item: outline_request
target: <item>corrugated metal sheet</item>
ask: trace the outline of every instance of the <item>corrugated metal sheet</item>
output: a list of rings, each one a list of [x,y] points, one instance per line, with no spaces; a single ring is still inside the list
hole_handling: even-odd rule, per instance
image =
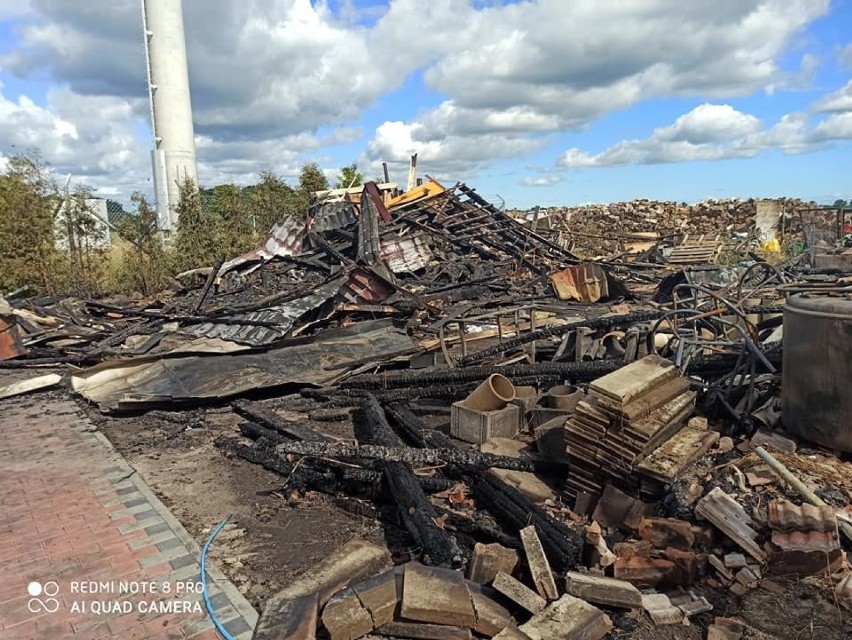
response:
[[[197,337],[216,338],[253,346],[262,346],[284,337],[300,317],[321,305],[336,295],[347,278],[338,278],[323,285],[310,295],[289,302],[285,304],[231,317],[228,320],[243,320],[255,323],[273,324],[275,327],[259,326],[255,324],[238,324],[210,322],[186,328],[185,332]]]
[[[386,238],[381,240],[380,249],[380,257],[394,273],[414,272],[430,265],[434,260],[427,238],[422,233],[413,236],[404,238]]]
[[[320,205],[317,209],[317,213],[309,223],[310,230],[317,233],[321,233],[335,229],[342,228],[355,224],[357,221],[357,213],[355,208],[351,203],[345,202],[330,202]]]
[[[393,285],[376,275],[364,269],[357,268],[350,272],[348,278],[343,284],[340,290],[341,295],[349,301],[358,303],[377,304],[383,302],[395,292]]]
[[[364,321],[349,327],[328,330],[317,335],[310,341],[302,341],[271,350],[202,355],[196,354],[138,358],[107,362],[72,375],[71,381],[73,390],[96,403],[102,411],[136,410],[173,406],[180,403],[197,403],[201,400],[221,399],[264,388],[286,385],[331,385],[349,367],[361,366],[373,359],[377,362],[387,359],[387,355],[410,350],[416,345],[403,329],[396,328],[391,320]]]
[[[593,303],[609,297],[609,291],[607,275],[604,269],[600,265],[589,263],[570,267],[549,276],[558,297],[562,300],[576,300],[586,303]]]
[[[290,256],[302,254],[304,241],[307,235],[305,221],[287,216],[277,223],[271,230],[263,244],[256,249],[235,258],[223,264],[219,271],[221,275],[242,264],[268,260],[276,256]]]

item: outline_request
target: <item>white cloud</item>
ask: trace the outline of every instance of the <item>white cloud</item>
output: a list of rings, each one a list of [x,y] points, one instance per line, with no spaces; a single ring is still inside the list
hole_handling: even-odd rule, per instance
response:
[[[577,148],[568,149],[558,160],[558,166],[576,168],[665,163],[752,157],[768,149],[775,149],[787,154],[797,154],[813,150],[829,142],[852,138],[852,81],[845,87],[826,96],[816,102],[813,109],[814,113],[831,112],[825,119],[814,123],[806,112],[786,114],[775,124],[768,128],[755,116],[741,112],[728,105],[704,104],[677,118],[674,123],[656,129],[645,139],[624,140],[594,155]]]
[[[418,167],[421,173],[430,172],[438,176],[462,174],[454,177],[463,177],[489,161],[526,154],[537,149],[543,144],[543,140],[519,135],[487,133],[474,136],[449,136],[433,139],[424,136],[425,125],[417,123],[409,124],[399,121],[384,123],[377,128],[375,136],[369,143],[364,164],[375,169],[381,160],[396,165],[407,165],[412,154],[418,153]]]
[[[541,187],[545,187],[554,185],[564,180],[565,177],[554,174],[549,175],[537,178],[533,177],[526,177],[521,182],[522,186]]]
[[[816,126],[815,133],[816,137],[821,140],[846,139],[852,139],[852,110],[844,113],[833,114]]]
[[[651,136],[643,140],[629,140],[623,141],[596,155],[592,156],[576,148],[568,150],[559,161],[562,166],[571,167],[608,166],[631,164],[646,164],[700,160],[713,160],[736,155],[752,155],[746,150],[738,148],[733,143],[760,132],[762,125],[756,117],[740,112],[729,105],[703,104],[678,118],[673,124],[655,129]]]
[[[812,109],[817,112],[839,112],[852,111],[852,79],[844,87],[824,97],[816,102]]]
[[[252,170],[276,165],[287,173],[305,156],[327,145],[355,140],[352,124],[382,96],[399,88],[413,72],[421,71],[429,88],[443,96],[443,103],[401,123],[390,113],[372,137],[361,163],[405,163],[411,151],[439,171],[467,174],[495,160],[521,155],[541,147],[549,133],[586,127],[597,118],[650,98],[681,96],[708,99],[782,88],[795,80],[777,62],[806,26],[829,11],[829,0],[719,0],[709,3],[656,0],[523,0],[515,2],[468,0],[395,0],[361,9],[351,2],[335,3],[336,13],[326,0],[184,0],[184,12],[202,180],[248,180]],[[147,118],[144,63],[139,0],[92,3],[58,0],[0,1],[0,10],[27,6],[16,50],[0,57],[0,66],[24,78],[49,78],[73,96],[120,102],[132,110],[118,118],[134,124]],[[655,151],[630,144],[613,157],[627,163],[644,156],[713,158],[721,137],[736,130],[741,137],[755,136],[753,120],[744,113],[720,130],[698,113],[698,123],[682,122],[665,149]],[[147,144],[136,142],[134,163],[148,167]],[[66,120],[82,131],[95,115],[83,113]],[[812,68],[813,59],[803,54],[802,74]],[[594,162],[579,151],[571,162]],[[319,136],[317,130],[334,129],[330,136]],[[104,139],[118,135],[110,129]]]
[[[30,0],[0,0],[0,20],[9,20],[19,18],[28,15],[32,9]]]

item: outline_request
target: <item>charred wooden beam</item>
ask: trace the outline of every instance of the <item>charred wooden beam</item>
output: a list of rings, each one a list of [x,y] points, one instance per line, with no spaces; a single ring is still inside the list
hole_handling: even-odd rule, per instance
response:
[[[515,488],[510,486],[492,474],[486,472],[479,475],[474,484],[474,495],[478,504],[494,515],[499,521],[519,530],[530,525],[534,525],[539,536],[549,561],[558,571],[572,570],[579,562],[583,544],[580,535],[559,522],[540,507],[528,499]]]
[[[291,479],[287,485],[297,489],[308,488],[330,494],[352,494],[364,497],[379,499],[389,495],[384,484],[383,472],[370,469],[362,469],[341,467],[327,468],[302,464],[297,468],[288,461],[275,453],[272,443],[262,438],[253,446],[247,445],[234,438],[221,436],[215,440],[215,445],[227,454],[235,456]],[[449,490],[456,485],[455,481],[449,479],[425,476],[415,476],[424,492],[433,493]]]
[[[433,565],[451,566],[459,564],[462,560],[461,552],[455,540],[437,524],[437,514],[433,506],[427,499],[410,465],[404,462],[384,462],[383,467],[384,475],[406,527],[423,548],[423,561]],[[367,398],[353,416],[358,439],[363,442],[385,447],[398,448],[403,443],[393,431],[388,423],[383,410],[375,398]]]
[[[198,300],[194,306],[193,311],[196,315],[199,313],[207,298],[216,280],[218,273],[225,261],[225,257],[223,254],[217,261],[208,275],[201,293]]]
[[[540,380],[556,376],[578,382],[595,380],[622,367],[623,363],[618,359],[586,362],[542,362],[531,365],[527,364],[496,367],[490,366],[480,366],[449,369],[428,369],[421,371],[408,370],[356,376],[341,383],[344,388],[355,390],[382,389],[376,392],[386,398],[389,390],[407,391],[409,387],[428,388],[433,386],[455,385],[457,390],[462,384],[483,380],[493,373],[500,373],[508,377],[516,384],[520,384],[520,380]],[[695,356],[685,369],[687,374],[713,378],[729,373],[736,366],[738,354],[720,354],[708,356]],[[763,354],[776,369],[781,367],[781,350],[774,348]],[[427,392],[419,397],[431,397]]]
[[[479,452],[474,450],[454,448],[448,449],[415,449],[403,446],[397,447],[389,447],[373,445],[354,445],[346,443],[312,442],[302,442],[284,441],[278,445],[278,452],[308,456],[339,459],[343,458],[355,460],[378,460],[386,462],[402,462],[410,465],[433,466],[451,464],[478,469],[496,468],[520,471],[535,471],[537,467],[533,460]]]
[[[245,400],[237,400],[231,404],[233,411],[242,417],[264,426],[290,438],[303,441],[318,442],[331,441],[329,437],[299,423],[282,419],[273,412],[264,408],[257,403]]]

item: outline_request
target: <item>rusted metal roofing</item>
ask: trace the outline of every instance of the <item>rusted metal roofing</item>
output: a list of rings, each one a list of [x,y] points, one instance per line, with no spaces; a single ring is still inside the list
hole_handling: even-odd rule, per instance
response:
[[[772,500],[768,506],[768,524],[773,530],[791,532],[837,532],[837,521],[833,509],[828,506],[819,507],[808,504],[798,506],[788,501]]]
[[[258,262],[268,260],[276,256],[282,257],[298,255],[302,253],[305,238],[307,234],[305,222],[290,216],[286,216],[272,228],[263,244],[256,249],[235,258],[223,264],[219,271],[221,275],[244,263]]]
[[[560,300],[576,300],[586,303],[593,303],[610,296],[606,271],[599,265],[591,263],[576,265],[550,275],[550,280]]]
[[[10,323],[6,322],[3,318],[0,318],[0,361],[16,358],[26,354],[27,350],[22,344],[18,328],[14,322]]]
[[[418,234],[413,236],[402,238],[395,237],[382,239],[380,245],[380,257],[394,273],[413,272],[425,268],[435,260],[425,234]]]
[[[358,303],[377,304],[383,302],[395,292],[393,285],[377,275],[365,269],[357,268],[350,272],[348,278],[340,288],[341,295],[349,301]]]

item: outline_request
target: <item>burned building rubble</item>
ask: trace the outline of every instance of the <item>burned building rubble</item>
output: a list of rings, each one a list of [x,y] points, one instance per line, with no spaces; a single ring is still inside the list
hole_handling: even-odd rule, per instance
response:
[[[13,292],[0,300],[0,370],[62,365],[67,370],[0,387],[0,400],[60,385],[107,414],[224,406],[242,420],[233,433],[215,439],[220,455],[279,474],[285,495],[319,495],[395,530],[405,544],[383,546],[354,539],[279,593],[270,593],[254,634],[255,639],[332,637],[583,639],[626,637],[638,625],[697,625],[708,638],[748,638],[749,627],[713,605],[758,589],[783,590],[784,578],[812,579],[842,607],[852,607],[848,554],[852,547],[851,397],[845,386],[852,364],[852,275],[840,262],[824,269],[809,259],[808,231],[817,223],[812,209],[791,200],[772,206],[739,203],[684,224],[682,207],[662,206],[642,225],[637,207],[604,213],[631,221],[604,239],[588,210],[511,216],[462,183],[449,187],[430,180],[404,193],[372,183],[319,199],[302,220],[284,218],[255,251],[179,277],[172,290],[151,299],[49,299]],[[277,414],[266,402],[272,397],[319,418],[308,423]],[[352,436],[344,439],[323,431],[324,420],[350,423]],[[795,236],[803,251],[783,257],[768,242],[788,243]]]

